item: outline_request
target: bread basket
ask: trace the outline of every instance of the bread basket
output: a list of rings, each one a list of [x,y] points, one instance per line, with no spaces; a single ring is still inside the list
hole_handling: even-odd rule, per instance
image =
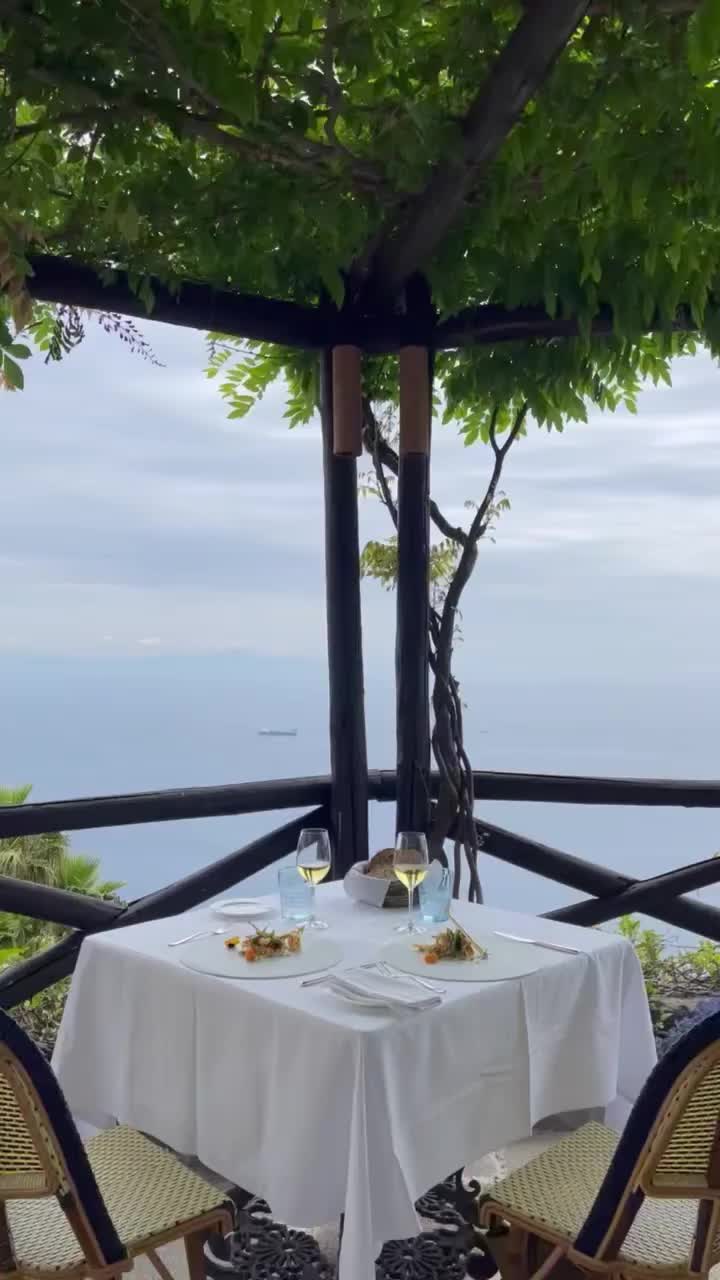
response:
[[[361,862],[354,864],[346,874],[344,880],[345,891],[353,900],[374,906],[393,909],[400,908],[407,908],[408,902],[407,889],[394,877],[393,866],[395,850],[390,848],[378,851],[369,862]],[[414,901],[417,905],[417,889],[414,895]]]

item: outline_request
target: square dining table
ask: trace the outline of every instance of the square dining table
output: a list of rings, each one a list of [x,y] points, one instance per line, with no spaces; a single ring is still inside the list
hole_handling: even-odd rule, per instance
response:
[[[183,947],[168,946],[184,932],[219,924],[210,906],[189,914],[95,934],[84,940],[57,1042],[54,1067],[76,1118],[101,1127],[117,1122],[131,1124],[268,1201],[276,1218],[302,1228],[344,1219],[339,1280],[374,1280],[374,1260],[386,1240],[409,1237],[419,1230],[414,1201],[461,1166],[528,1134],[545,1117],[603,1107],[608,1121],[620,1127],[655,1060],[655,1046],[642,975],[633,947],[616,933],[576,927],[528,915],[457,902],[452,909],[462,925],[476,937],[501,930],[576,947],[578,955],[532,947],[536,970],[524,977],[494,982],[449,982],[440,1005],[420,1012],[402,1013],[354,1007],[323,986],[302,986],[298,977],[259,981],[218,977],[190,970],[183,962]],[[393,937],[399,913],[354,903],[340,883],[318,889],[318,907],[343,951],[341,968],[374,960]]]

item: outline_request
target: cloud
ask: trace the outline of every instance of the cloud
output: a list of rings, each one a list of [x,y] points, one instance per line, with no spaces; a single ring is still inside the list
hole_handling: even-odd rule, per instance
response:
[[[0,564],[4,598],[0,648],[41,653],[191,653],[237,651],[323,659],[325,636],[321,450],[317,424],[288,431],[281,386],[273,387],[246,421],[229,422],[215,384],[204,378],[202,335],[148,324],[147,332],[165,368],[145,365],[109,336],[91,328],[81,348],[57,367],[33,361],[24,393],[2,398],[3,467],[0,476]],[[559,678],[568,673],[646,679],[689,661],[697,672],[712,669],[719,616],[720,438],[716,424],[717,368],[703,355],[676,365],[674,387],[643,391],[638,415],[599,416],[552,435],[533,426],[510,454],[503,483],[513,507],[499,522],[495,543],[482,546],[476,574],[464,600],[460,666],[469,675],[485,663],[502,679]],[[466,449],[451,426],[435,430],[432,492],[452,520],[468,521],[464,501],[483,493],[491,462],[482,445]],[[367,666],[392,673],[395,600],[370,582],[363,588]],[[376,503],[361,503],[362,537],[387,534],[387,519]]]

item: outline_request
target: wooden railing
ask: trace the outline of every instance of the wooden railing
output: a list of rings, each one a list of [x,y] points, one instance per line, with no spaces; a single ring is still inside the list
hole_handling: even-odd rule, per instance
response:
[[[0,909],[71,928],[73,932],[45,950],[0,973],[0,1007],[9,1007],[29,998],[72,972],[85,935],[179,913],[212,898],[292,852],[302,826],[332,826],[331,777],[310,777],[0,807],[0,839],[7,837],[303,808],[300,816],[219,860],[162,889],[124,905],[28,882],[0,876]],[[720,858],[710,858],[646,880],[636,879],[479,819],[478,828],[483,840],[483,853],[588,895],[583,901],[547,913],[551,918],[591,926],[637,910],[720,943],[720,909],[685,895],[720,881]],[[474,776],[477,799],[539,803],[655,807],[720,808],[720,782],[622,779],[478,772]],[[393,772],[372,771],[367,775],[370,800],[395,801],[398,780]],[[348,846],[339,839],[335,873],[345,872]],[[431,777],[431,792],[437,790],[438,777]]]

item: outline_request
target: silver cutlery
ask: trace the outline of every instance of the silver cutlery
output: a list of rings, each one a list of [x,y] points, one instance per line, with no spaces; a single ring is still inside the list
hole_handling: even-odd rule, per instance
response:
[[[218,928],[201,930],[168,943],[169,947],[179,946],[191,941],[206,937],[211,937],[232,932],[232,927],[220,927]]]
[[[512,934],[504,931],[494,930],[493,935],[504,939],[532,945],[568,954],[577,955],[583,954],[580,949],[567,945]]]
[[[438,984],[430,982],[418,976],[400,971],[385,961],[365,963],[359,967],[366,969],[377,969],[382,975],[392,979],[409,981],[435,994],[446,994],[446,989]]]
[[[303,987],[310,987],[317,986],[330,982],[333,976],[329,972],[321,975],[303,980],[300,985]],[[389,1006],[397,1011],[402,1009],[408,1013],[418,1013],[422,1011],[419,1007],[409,1004],[405,1005],[404,1002],[396,1001]],[[427,1007],[442,1003],[436,991],[436,1000],[427,1002]],[[338,977],[341,981],[344,975],[340,973]],[[365,965],[358,967],[367,968],[371,966]]]

